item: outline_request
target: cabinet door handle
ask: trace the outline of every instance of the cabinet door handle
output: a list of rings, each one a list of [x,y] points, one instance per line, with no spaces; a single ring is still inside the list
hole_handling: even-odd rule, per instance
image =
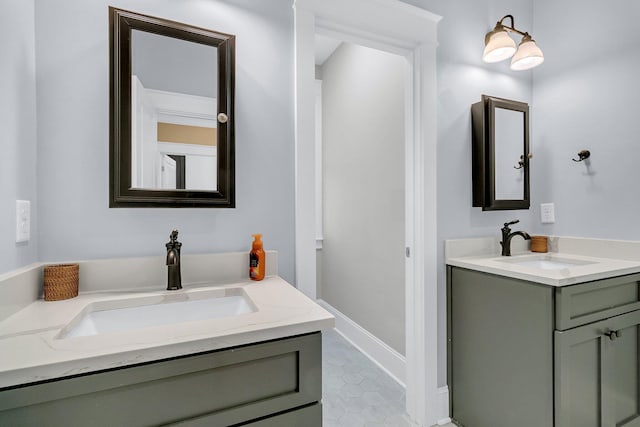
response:
[[[609,337],[611,341],[613,341],[617,338],[621,337],[621,331],[619,330],[615,331],[610,331],[604,334],[605,335]]]

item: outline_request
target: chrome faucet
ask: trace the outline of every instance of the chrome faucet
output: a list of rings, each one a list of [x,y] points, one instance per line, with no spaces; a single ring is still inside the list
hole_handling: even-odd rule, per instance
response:
[[[170,242],[166,243],[167,252],[166,263],[168,267],[168,281],[167,290],[177,290],[182,289],[181,281],[180,258],[180,252],[182,244],[177,240],[178,234],[178,230],[174,229],[170,235]]]
[[[510,243],[511,245],[511,240],[514,236],[518,235],[522,237],[526,240],[530,240],[531,238],[529,234],[523,231],[519,231],[511,232],[509,226],[515,224],[519,223],[519,220],[515,220],[507,223],[504,223],[504,227],[501,229],[502,233],[502,240],[500,243],[502,247],[502,256],[511,256],[511,250]]]

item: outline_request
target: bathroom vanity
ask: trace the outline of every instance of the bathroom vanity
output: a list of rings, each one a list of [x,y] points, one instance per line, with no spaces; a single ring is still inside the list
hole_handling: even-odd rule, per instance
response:
[[[524,254],[512,257],[490,255],[471,257],[451,257],[447,260],[448,314],[448,378],[451,416],[458,425],[466,427],[628,427],[640,425],[640,261],[554,253],[550,254]]]
[[[138,426],[161,425],[194,426],[318,426],[322,426],[321,330],[333,327],[333,317],[274,273],[275,253],[268,253],[268,277],[259,283],[238,276],[246,273],[248,254],[222,254],[183,256],[184,289],[175,292],[157,288],[140,289],[141,282],[167,284],[162,257],[80,262],[81,292],[77,298],[55,302],[33,301],[0,322],[0,425],[13,425],[84,426]],[[32,282],[38,279],[39,265],[20,273]],[[14,277],[0,283],[6,289],[11,283]],[[136,289],[126,288],[126,284],[137,284]]]

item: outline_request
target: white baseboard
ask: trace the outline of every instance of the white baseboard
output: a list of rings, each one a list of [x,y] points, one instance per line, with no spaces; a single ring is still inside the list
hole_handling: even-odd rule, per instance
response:
[[[318,299],[317,303],[331,313],[335,318],[335,329],[347,340],[388,374],[403,387],[405,387],[406,369],[406,361],[405,357],[393,349],[339,311],[330,305],[325,300]],[[447,408],[448,406],[448,397],[447,399]]]
[[[448,386],[445,386],[438,388],[436,396],[437,402],[436,400],[437,420],[438,418],[437,425],[445,425],[451,423],[451,419],[449,416],[449,393]]]

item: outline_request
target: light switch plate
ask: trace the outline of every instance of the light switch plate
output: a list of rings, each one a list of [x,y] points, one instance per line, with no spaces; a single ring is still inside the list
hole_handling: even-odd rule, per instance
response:
[[[544,224],[555,223],[555,208],[554,203],[541,203],[540,206],[541,218],[541,222]]]
[[[16,243],[25,242],[30,241],[30,222],[31,216],[30,201],[20,200],[16,200]]]

